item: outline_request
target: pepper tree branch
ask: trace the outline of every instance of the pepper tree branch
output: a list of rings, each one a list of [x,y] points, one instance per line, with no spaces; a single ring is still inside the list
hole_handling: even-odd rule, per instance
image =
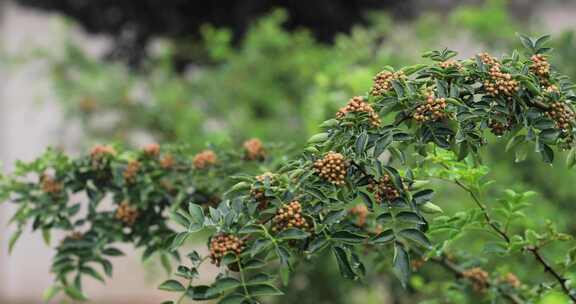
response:
[[[568,284],[568,280],[560,273],[556,270],[545,260],[538,247],[534,246],[528,246],[523,249],[529,251],[539,264],[540,263],[544,268],[544,272],[550,273],[554,279],[558,282],[562,290],[570,299],[574,303],[576,303],[576,295],[572,293]],[[505,231],[499,228],[491,217],[486,207],[479,199],[475,192],[473,191],[458,180],[455,179],[453,182],[468,193],[482,212],[485,219],[488,224],[507,244],[511,244],[511,238]]]
[[[460,267],[453,262],[447,259],[445,254],[443,253],[438,257],[431,257],[430,260],[440,265],[449,271],[453,273],[456,277],[461,278],[465,277],[464,272]],[[496,285],[497,290],[500,294],[511,302],[511,303],[518,304],[524,303],[524,301],[517,296],[517,295],[504,290]],[[374,181],[373,176],[367,173],[362,166],[353,161],[350,164],[357,168],[360,173],[367,178]],[[414,250],[421,256],[424,256],[420,251]],[[483,210],[487,212],[485,206],[481,204]],[[489,287],[493,285],[489,282],[485,282]],[[462,183],[461,185],[465,187]]]

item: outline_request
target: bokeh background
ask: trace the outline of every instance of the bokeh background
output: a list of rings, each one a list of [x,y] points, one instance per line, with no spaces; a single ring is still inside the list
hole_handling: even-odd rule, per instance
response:
[[[228,1],[169,1],[19,0],[0,2],[0,157],[3,171],[10,172],[16,160],[32,160],[48,146],[57,146],[71,153],[79,153],[94,143],[119,142],[135,147],[152,142],[187,143],[200,148],[207,142],[239,141],[254,136],[269,141],[289,143],[297,149],[316,131],[317,124],[329,117],[351,97],[367,91],[373,75],[387,65],[396,67],[418,62],[423,51],[447,47],[459,52],[459,58],[470,56],[482,48],[498,55],[519,45],[514,33],[553,34],[554,66],[576,80],[576,1],[503,0],[469,1],[446,0],[364,1],[268,1],[264,0]],[[52,281],[49,268],[52,251],[44,245],[40,235],[25,234],[9,257],[6,249],[11,230],[6,227],[12,209],[9,204],[1,204],[0,213],[0,303],[40,303],[43,291]],[[487,152],[495,165],[490,177],[509,187],[535,190],[540,194],[535,212],[555,219],[561,228],[573,233],[576,226],[570,216],[576,196],[573,187],[576,176],[559,165],[544,175],[545,166],[531,159],[516,165],[498,146]],[[339,280],[336,268],[323,262],[312,266],[294,280],[291,295],[274,301],[285,303],[410,303],[399,299],[385,275],[366,285]],[[139,253],[131,252],[129,256],[116,261],[114,278],[105,285],[91,281],[85,289],[95,303],[158,303],[167,297],[155,287],[167,277],[154,260],[141,268]],[[454,210],[465,195],[448,188],[440,190],[447,211]]]

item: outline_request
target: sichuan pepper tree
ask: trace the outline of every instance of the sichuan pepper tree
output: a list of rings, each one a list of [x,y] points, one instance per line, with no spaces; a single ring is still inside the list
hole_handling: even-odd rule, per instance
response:
[[[524,147],[532,146],[547,164],[554,161],[554,150],[567,150],[567,162],[570,167],[576,162],[574,143],[573,84],[550,68],[547,57],[546,36],[536,39],[520,36],[526,50],[497,58],[483,52],[467,60],[455,60],[456,53],[448,50],[436,51],[425,54],[432,62],[395,70],[387,68],[377,75],[367,95],[354,97],[329,120],[322,124],[323,132],[310,138],[308,146],[297,159],[287,160],[276,171],[246,178],[222,193],[218,206],[203,208],[200,201],[192,201],[184,208],[173,208],[172,217],[182,228],[161,249],[175,254],[186,238],[206,228],[211,234],[207,242],[210,254],[202,256],[194,250],[185,255],[189,261],[177,267],[176,278],[162,283],[161,289],[180,293],[177,303],[187,298],[198,300],[220,298],[220,303],[257,303],[262,296],[283,295],[276,282],[287,283],[298,262],[328,251],[333,255],[343,277],[359,280],[375,268],[363,266],[368,262],[378,266],[388,260],[402,285],[407,286],[411,270],[432,261],[455,275],[455,280],[472,286],[475,291],[494,301],[501,299],[514,303],[530,302],[539,298],[547,290],[559,290],[574,302],[576,298],[570,280],[570,267],[574,265],[572,248],[561,263],[549,261],[543,252],[551,244],[564,241],[573,248],[570,236],[560,233],[549,223],[544,232],[512,230],[511,225],[522,213],[531,194],[507,190],[500,201],[502,206],[493,210],[482,198],[489,184],[485,179],[486,166],[481,164],[481,149],[493,135],[510,137],[507,149],[523,152]],[[452,245],[456,239],[465,237],[470,227],[488,232],[494,236],[489,245],[498,257],[528,256],[532,267],[543,269],[538,281],[531,286],[521,282],[533,282],[534,278],[519,278],[511,272],[499,277],[479,266],[467,267],[466,254],[455,254]],[[450,182],[469,194],[476,207],[450,216],[424,216],[441,212],[440,206],[432,203],[433,190],[425,188],[431,178]],[[196,284],[198,265],[209,262],[219,267],[220,272],[211,285]],[[69,284],[65,278],[59,278],[69,295],[78,296],[80,284]],[[123,176],[131,170],[127,163]],[[123,219],[119,216],[110,222]]]

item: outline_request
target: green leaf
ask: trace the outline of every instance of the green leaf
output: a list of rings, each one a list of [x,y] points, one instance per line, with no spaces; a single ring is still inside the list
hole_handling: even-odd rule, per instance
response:
[[[431,202],[427,202],[419,206],[419,208],[422,212],[430,214],[441,213],[443,213],[443,211],[440,207],[436,205]]]
[[[326,245],[328,244],[328,243],[327,239],[323,236],[321,236],[314,238],[309,244],[307,249],[309,253],[314,253],[321,249]]]
[[[185,231],[186,232],[181,232],[176,235],[173,240],[171,245],[170,246],[170,250],[175,250],[181,246],[189,235],[189,232]]]
[[[525,141],[526,137],[525,135],[517,135],[515,136],[509,140],[506,146],[505,151],[507,152],[515,148],[519,145]]]
[[[238,294],[231,294],[229,295],[228,295],[219,300],[218,304],[240,304],[244,303],[245,297],[244,295]]]
[[[368,140],[368,135],[366,131],[365,130],[356,138],[355,145],[355,151],[357,155],[359,155],[363,154],[366,148]]]
[[[160,257],[161,259],[161,263],[164,269],[168,275],[170,275],[172,270],[171,264],[169,258],[167,254],[162,253]]]
[[[393,264],[394,272],[399,279],[404,288],[405,288],[409,278],[410,274],[410,259],[408,254],[404,248],[400,243],[395,243],[394,249],[394,253]]]
[[[340,271],[341,275],[345,278],[351,279],[355,279],[358,277],[357,276],[354,272],[350,264],[349,258],[347,253],[345,249],[339,246],[335,246],[331,248],[336,258]]]
[[[413,200],[416,205],[420,205],[425,203],[431,200],[434,194],[434,191],[430,189],[425,189],[413,194]]]
[[[166,291],[175,292],[183,292],[185,289],[185,287],[179,282],[175,280],[171,279],[164,282],[158,287],[158,289]]]
[[[105,255],[112,256],[123,256],[124,254],[123,252],[118,249],[113,247],[110,247],[105,249],[101,252]]]
[[[566,157],[566,164],[568,168],[573,168],[576,163],[576,148],[571,148]]]
[[[173,212],[171,215],[172,219],[177,223],[187,229],[190,225],[190,223],[189,219],[180,213],[178,212]]]
[[[557,140],[560,134],[560,130],[556,129],[544,129],[546,130],[542,130],[539,135],[541,141],[545,143],[552,144]]]
[[[425,223],[421,216],[414,212],[408,211],[402,211],[395,215],[396,219],[402,222],[412,223],[419,224],[423,224]]]
[[[324,219],[323,223],[326,225],[331,225],[337,223],[338,223],[347,215],[347,211],[345,210],[335,210],[328,212],[328,213]]]
[[[18,240],[22,233],[22,230],[18,229],[18,230],[14,232],[10,238],[8,247],[8,251],[9,255],[11,253],[16,242]]]
[[[260,260],[256,259],[252,259],[245,263],[243,266],[244,269],[256,269],[264,267],[266,264],[266,263]]]
[[[75,300],[82,301],[88,300],[87,299],[87,298],[80,290],[73,286],[68,286],[64,288],[64,292],[71,298]]]
[[[270,282],[274,280],[272,277],[265,273],[259,273],[250,278],[246,283],[248,285],[253,285],[257,284],[266,283]]]
[[[392,229],[388,229],[371,238],[371,243],[376,244],[384,244],[389,242],[395,239],[395,237],[394,233]]]
[[[44,302],[48,302],[54,298],[62,289],[62,287],[55,285],[53,285],[45,290],[42,297]]]
[[[345,230],[341,230],[332,234],[331,237],[333,239],[344,243],[355,244],[363,242],[366,238],[366,236],[350,232],[350,231]]]
[[[386,212],[381,214],[376,218],[377,223],[378,222],[381,223],[385,223],[389,222],[393,220],[391,213]]]
[[[405,229],[399,232],[400,236],[407,240],[412,241],[426,248],[430,248],[431,247],[431,243],[430,242],[424,233],[417,229],[409,228],[410,229]]]
[[[252,224],[248,225],[247,225],[240,229],[238,233],[241,234],[248,234],[259,233],[263,233],[262,227],[258,225]]]
[[[42,236],[44,241],[46,245],[46,246],[50,246],[51,238],[51,230],[49,228],[46,228],[42,229]]]
[[[214,284],[214,285],[209,288],[207,292],[206,291],[207,296],[217,295],[228,290],[233,289],[241,285],[240,281],[234,278],[230,277],[225,277],[217,280]]]
[[[189,203],[188,208],[189,213],[191,217],[191,219],[193,223],[202,225],[204,222],[204,212],[201,206],[198,205],[193,203]]]
[[[392,142],[393,141],[393,137],[391,133],[388,134],[383,136],[377,139],[374,145],[373,158],[378,158]]]
[[[265,249],[272,244],[272,241],[269,239],[257,239],[253,244],[250,250],[251,256],[254,257]]]
[[[80,272],[81,272],[90,276],[94,278],[99,281],[103,282],[105,281],[103,277],[97,272],[92,268],[85,266],[84,266],[80,268]]]
[[[553,150],[547,145],[542,143],[540,145],[540,151],[542,158],[542,160],[546,163],[553,163],[554,158],[554,154]]]
[[[277,238],[283,240],[293,240],[306,239],[310,234],[302,230],[294,228],[289,228],[277,234]]]
[[[518,33],[517,34],[523,46],[528,49],[533,50],[535,47],[535,45],[531,38],[525,35]]]
[[[308,139],[308,143],[311,144],[316,144],[324,142],[328,139],[329,135],[329,133],[319,133],[312,136]]]
[[[251,285],[246,287],[248,291],[248,293],[252,296],[268,296],[283,295],[284,293],[276,287],[270,284],[260,284],[258,285]]]

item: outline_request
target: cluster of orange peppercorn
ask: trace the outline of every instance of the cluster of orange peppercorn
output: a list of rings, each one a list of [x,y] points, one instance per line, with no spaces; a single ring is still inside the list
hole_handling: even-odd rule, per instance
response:
[[[447,105],[445,98],[436,98],[432,95],[428,95],[425,103],[421,105],[416,108],[413,114],[413,118],[418,122],[422,123],[426,122],[437,121],[444,119],[447,115],[445,110]]]
[[[373,79],[374,83],[370,94],[373,96],[382,96],[393,88],[391,81],[404,79],[406,77],[402,71],[394,72],[386,71],[382,71],[377,74]]]
[[[508,284],[512,287],[515,288],[519,288],[521,285],[521,283],[517,276],[512,273],[508,272],[499,280],[502,282]]]
[[[66,236],[63,240],[64,241],[77,241],[81,240],[84,236],[83,233],[82,233],[78,231],[73,231],[73,232]]]
[[[139,210],[135,207],[130,205],[129,202],[125,201],[120,204],[120,205],[116,210],[115,214],[115,218],[120,221],[129,226],[135,225],[134,224],[139,215]]]
[[[345,184],[345,178],[348,165],[347,162],[342,154],[330,151],[321,159],[316,160],[314,163],[314,169],[317,174],[322,178],[327,180],[331,183],[339,186]]]
[[[502,72],[501,69],[501,64],[493,57],[486,53],[480,53],[479,56],[483,63],[489,66],[489,79],[485,80],[483,84],[487,92],[491,96],[497,96],[502,95],[508,97],[509,100],[513,94],[519,89],[519,85],[517,81],[513,79],[511,74]]]
[[[153,143],[151,144],[149,144],[144,147],[143,150],[145,154],[146,155],[150,157],[155,157],[159,156],[160,152],[160,145]]]
[[[168,154],[163,155],[160,159],[160,166],[164,169],[169,169],[173,168],[176,162],[173,156],[173,155],[168,153]]]
[[[60,193],[63,189],[63,185],[48,174],[44,174],[40,176],[40,180],[41,188],[43,192],[51,195],[56,195]]]
[[[201,152],[200,152],[194,156],[193,160],[193,164],[194,168],[199,169],[204,169],[211,166],[215,165],[217,162],[217,155],[211,150],[205,150]]]
[[[400,194],[393,183],[392,178],[388,175],[384,175],[379,181],[375,181],[371,179],[367,187],[368,191],[373,192],[375,198],[378,203],[385,201],[389,201],[391,202],[398,198],[399,198]]]
[[[550,109],[546,111],[546,115],[551,119],[555,121],[557,128],[563,132],[563,133],[567,133],[571,131],[571,125],[574,120],[575,116],[574,112],[566,105],[560,102],[555,102],[550,105]]]
[[[250,194],[253,199],[258,203],[258,210],[262,210],[267,208],[269,202],[269,198],[265,196],[265,189],[262,187],[256,187],[253,185],[250,190]],[[269,179],[270,184],[272,184],[275,180],[274,181],[274,176],[275,175],[270,172],[266,172],[263,174],[255,177],[258,182],[263,183],[264,183],[267,178]]]
[[[113,147],[105,145],[96,145],[91,149],[90,153],[90,157],[92,161],[92,167],[97,168],[101,167],[103,164],[103,160],[104,160],[109,157],[112,157],[116,155],[116,151]]]
[[[379,116],[374,110],[371,105],[365,102],[361,96],[356,96],[351,98],[346,106],[341,108],[336,114],[337,119],[343,119],[349,113],[367,113],[370,123],[374,127],[379,127],[381,123]]]
[[[219,266],[222,259],[226,254],[231,253],[238,255],[240,254],[244,248],[244,241],[233,235],[227,234],[220,234],[211,238],[209,246],[211,263],[215,264]]]
[[[456,60],[450,59],[439,63],[439,66],[445,69],[451,68],[462,69],[463,67],[461,63]]]
[[[485,271],[482,269],[478,267],[474,267],[463,272],[463,277],[471,281],[473,285],[474,290],[478,292],[481,292],[485,290],[488,286],[489,278],[489,274]]]
[[[250,160],[261,160],[265,159],[266,156],[263,144],[260,140],[256,138],[252,138],[244,142],[243,145],[245,152],[245,159]]]
[[[359,204],[349,209],[349,214],[356,217],[357,221],[357,225],[361,227],[365,225],[366,221],[369,211],[365,204]]]
[[[541,54],[536,54],[532,56],[531,55],[530,61],[531,59],[532,63],[530,66],[530,71],[531,71],[538,76],[543,78],[547,78],[550,74],[550,65],[545,56]]]
[[[133,160],[129,161],[127,166],[123,173],[124,180],[128,183],[134,183],[138,172],[139,171],[141,166],[139,161],[137,160]]]
[[[296,228],[304,230],[309,230],[310,226],[308,222],[302,214],[302,209],[301,204],[297,201],[293,201],[278,209],[275,215],[272,220],[272,232],[279,232],[289,228]]]

